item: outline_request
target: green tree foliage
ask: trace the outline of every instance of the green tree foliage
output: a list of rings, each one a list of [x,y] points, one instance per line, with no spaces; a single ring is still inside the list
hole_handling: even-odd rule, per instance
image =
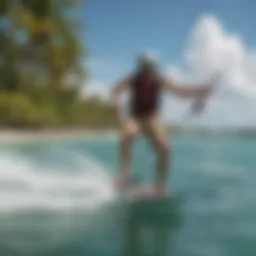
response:
[[[1,16],[5,14],[7,10],[7,1],[6,0],[2,0],[1,2],[0,0],[0,14]]]
[[[80,5],[84,1],[68,0],[1,0],[0,5],[0,24],[3,17],[5,21],[5,26],[0,26],[0,126],[23,127],[81,126],[94,127],[114,126],[118,123],[107,103],[96,98],[86,99],[79,97],[82,82],[85,83],[86,73],[82,65],[85,50],[80,41],[81,21],[77,15]]]

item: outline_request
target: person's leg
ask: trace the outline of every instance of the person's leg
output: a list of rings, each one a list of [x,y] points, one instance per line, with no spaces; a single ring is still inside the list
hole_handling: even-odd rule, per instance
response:
[[[138,135],[140,131],[140,127],[138,122],[134,119],[130,119],[125,122],[121,132],[120,153],[120,160],[119,158],[120,164],[120,171],[118,179],[118,186],[121,187],[125,186],[129,182],[131,157],[131,151],[133,139]]]
[[[169,159],[170,155],[169,149],[169,145],[167,133],[163,124],[158,118],[154,117],[147,119],[145,125],[147,134],[152,141],[156,151],[157,155],[156,176],[156,189],[161,193],[165,191],[166,189],[166,183],[168,178],[169,164]]]

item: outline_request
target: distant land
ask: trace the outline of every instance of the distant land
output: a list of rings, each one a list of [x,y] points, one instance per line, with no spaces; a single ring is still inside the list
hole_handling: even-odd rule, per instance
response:
[[[230,128],[221,128],[201,127],[184,127],[177,125],[168,125],[168,129],[169,133],[176,135],[205,136],[227,136],[248,137],[256,137],[256,127],[250,127]]]

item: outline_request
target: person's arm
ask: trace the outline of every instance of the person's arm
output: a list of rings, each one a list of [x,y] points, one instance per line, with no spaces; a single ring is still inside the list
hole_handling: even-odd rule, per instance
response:
[[[177,83],[172,79],[168,78],[162,78],[162,85],[164,89],[168,91],[173,93],[182,98],[203,98],[207,96],[210,92],[212,87],[211,86],[207,86],[201,85],[188,87],[188,86],[181,85]]]
[[[118,82],[116,84],[112,90],[111,91],[110,96],[110,100],[113,107],[118,111],[119,107],[119,98],[122,92],[123,92],[130,89],[129,88],[131,83],[130,82],[131,78],[128,76],[122,79]]]
[[[122,79],[123,80],[118,81],[114,87],[111,92],[111,99],[112,101],[116,101],[121,93],[129,88],[130,84],[130,77],[126,77]]]

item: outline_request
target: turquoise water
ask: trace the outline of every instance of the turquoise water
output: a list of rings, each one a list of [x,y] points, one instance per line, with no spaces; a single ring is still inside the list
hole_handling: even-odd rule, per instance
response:
[[[0,146],[0,255],[67,255],[110,256],[133,255],[212,256],[256,255],[256,185],[255,158],[256,140],[232,138],[187,138],[174,138],[169,142],[172,146],[172,176],[168,183],[175,195],[175,200],[158,203],[151,202],[136,204],[120,199],[117,192],[109,184],[117,169],[117,140],[110,138],[103,140],[50,141]],[[140,140],[135,144],[133,168],[133,172],[149,182],[154,178],[154,156],[152,148],[146,141]]]

